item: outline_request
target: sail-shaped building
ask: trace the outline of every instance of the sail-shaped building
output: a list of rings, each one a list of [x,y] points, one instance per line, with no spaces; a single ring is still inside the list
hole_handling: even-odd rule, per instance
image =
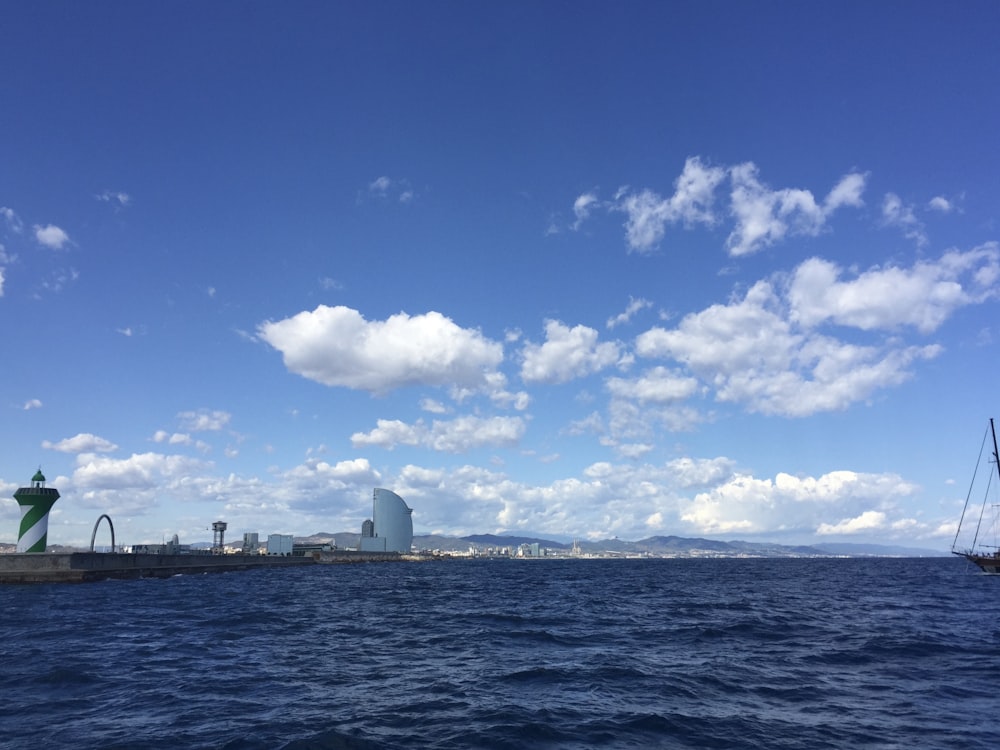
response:
[[[360,544],[360,551],[410,553],[413,540],[412,511],[398,494],[386,489],[376,488],[373,494],[373,517],[363,523]]]

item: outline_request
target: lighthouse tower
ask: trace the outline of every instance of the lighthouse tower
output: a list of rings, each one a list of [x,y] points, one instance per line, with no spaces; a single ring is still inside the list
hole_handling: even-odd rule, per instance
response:
[[[16,551],[20,553],[46,552],[48,519],[49,510],[60,496],[57,489],[45,487],[45,478],[40,469],[32,478],[30,487],[21,487],[12,495],[21,507],[21,521]]]

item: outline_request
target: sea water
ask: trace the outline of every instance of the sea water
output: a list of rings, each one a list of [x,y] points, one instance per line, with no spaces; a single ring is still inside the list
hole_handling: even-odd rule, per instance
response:
[[[233,748],[298,750],[333,748],[920,748],[997,747],[1000,738],[1000,577],[981,576],[960,559],[811,559],[489,560],[337,565],[72,585],[0,587],[0,746],[7,748]]]

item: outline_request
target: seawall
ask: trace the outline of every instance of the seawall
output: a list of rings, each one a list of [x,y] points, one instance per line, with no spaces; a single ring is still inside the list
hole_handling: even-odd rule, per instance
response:
[[[174,575],[240,571],[268,567],[297,567],[320,564],[338,564],[415,561],[429,559],[423,556],[390,552],[364,552],[352,550],[316,551],[303,555],[282,556],[249,554],[161,554],[81,552],[57,553],[22,553],[0,554],[0,584],[63,583],[77,583],[113,579],[166,578]]]
[[[17,584],[63,582],[85,582],[109,579],[164,578],[175,575],[238,571],[267,567],[281,567],[311,565],[317,563],[313,557],[290,556],[286,557],[236,554],[215,555],[205,554],[150,554],[75,552],[71,553],[19,553],[0,555],[0,584]]]

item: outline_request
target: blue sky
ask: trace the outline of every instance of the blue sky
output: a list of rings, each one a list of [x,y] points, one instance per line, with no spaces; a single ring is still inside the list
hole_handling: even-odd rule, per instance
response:
[[[786,542],[861,541],[949,548],[987,418],[993,415],[1000,280],[1000,117],[996,3],[556,3],[62,3],[8,3],[0,31],[3,113],[0,117],[0,425],[0,495],[8,497],[40,467],[63,495],[50,517],[49,543],[87,544],[98,515],[110,514],[121,542],[201,541],[214,520],[227,520],[231,535],[360,530],[375,486],[393,488],[413,507],[416,533],[508,532],[589,539],[673,534]],[[19,511],[13,499],[0,503],[0,540],[15,541]]]

